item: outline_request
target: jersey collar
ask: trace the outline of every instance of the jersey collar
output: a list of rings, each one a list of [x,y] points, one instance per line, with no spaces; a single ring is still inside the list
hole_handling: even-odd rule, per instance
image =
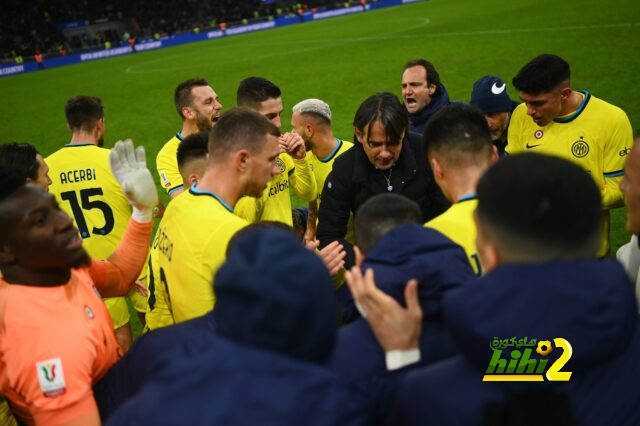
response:
[[[460,203],[466,201],[472,200],[477,198],[477,194],[475,193],[469,193],[471,194],[466,194],[460,197],[457,202]]]
[[[333,159],[343,144],[343,140],[336,138],[337,143],[335,147],[331,153],[326,157],[322,159],[319,159],[320,162],[324,163],[328,162]]]
[[[197,188],[195,182],[190,188],[190,193],[194,195],[199,196],[203,195],[206,196],[210,196],[217,200],[225,209],[232,213],[233,213],[233,208],[221,198],[219,196],[214,193],[210,191],[201,190]]]
[[[577,110],[570,114],[566,116],[555,118],[554,121],[558,123],[567,123],[572,121],[578,117],[582,112],[585,108],[589,101],[591,97],[590,91],[582,90],[578,90],[576,91],[584,95],[583,99]]]

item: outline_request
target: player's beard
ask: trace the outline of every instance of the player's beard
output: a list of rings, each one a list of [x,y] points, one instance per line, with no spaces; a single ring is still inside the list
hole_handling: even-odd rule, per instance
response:
[[[78,258],[71,261],[69,265],[69,267],[73,268],[77,268],[89,266],[91,262],[91,259],[87,252],[83,249],[82,248],[82,253]]]
[[[99,147],[103,147],[104,145],[104,138],[102,137],[100,137],[97,142],[97,146]]]
[[[201,132],[210,131],[213,127],[213,123],[210,118],[207,117],[197,112],[196,115],[196,125],[199,131]]]

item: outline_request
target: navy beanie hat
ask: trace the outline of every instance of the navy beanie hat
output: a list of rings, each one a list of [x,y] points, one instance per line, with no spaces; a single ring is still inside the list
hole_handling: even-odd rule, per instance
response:
[[[332,353],[337,332],[336,313],[333,285],[326,267],[316,254],[302,246],[292,233],[278,229],[257,229],[239,236],[229,248],[228,259],[215,276],[214,287],[217,301],[213,311],[217,333],[236,342],[267,350],[286,354],[294,358],[316,363],[325,363]]]
[[[501,112],[510,112],[513,108],[513,103],[508,94],[506,89],[506,85],[503,80],[495,76],[485,76],[474,83],[470,103],[477,106],[486,114],[491,114]]]

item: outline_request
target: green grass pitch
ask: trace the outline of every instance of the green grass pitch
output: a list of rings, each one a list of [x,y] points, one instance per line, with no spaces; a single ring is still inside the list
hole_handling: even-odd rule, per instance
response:
[[[567,59],[572,67],[572,87],[590,90],[594,95],[623,108],[628,114],[634,129],[640,128],[640,105],[637,75],[640,64],[640,11],[635,0],[569,0],[561,2],[550,0],[485,0],[430,0],[424,2],[249,34],[119,57],[21,75],[0,78],[0,143],[13,140],[33,143],[46,156],[70,140],[63,113],[64,102],[70,97],[82,93],[103,98],[107,125],[106,146],[111,147],[116,140],[128,137],[147,148],[149,164],[153,168],[156,152],[180,127],[180,120],[173,106],[172,93],[177,83],[194,76],[205,76],[220,96],[225,108],[234,106],[237,83],[246,76],[259,75],[270,79],[281,87],[285,104],[284,127],[287,131],[291,106],[303,98],[316,97],[324,99],[333,108],[335,132],[339,136],[351,140],[353,136],[351,121],[358,104],[373,92],[388,90],[400,95],[400,77],[404,61],[422,56],[434,62],[452,99],[468,101],[473,81],[486,74],[496,74],[508,82],[528,60],[540,53],[555,53]],[[624,228],[626,212],[619,208],[612,215],[612,245],[614,249],[630,238]],[[509,82],[508,89],[512,97],[518,95]]]

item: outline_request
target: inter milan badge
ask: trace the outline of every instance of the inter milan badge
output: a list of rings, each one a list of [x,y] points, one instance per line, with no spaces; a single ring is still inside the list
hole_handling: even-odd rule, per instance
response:
[[[94,319],[95,317],[95,315],[89,306],[85,305],[84,308],[85,312],[90,319]]]
[[[540,130],[535,131],[534,136],[537,139],[541,139],[543,136],[543,131],[539,129]]]
[[[582,158],[586,156],[589,152],[590,149],[588,144],[584,141],[582,135],[579,140],[573,143],[572,148],[571,146],[571,151],[574,156],[578,158]]]
[[[278,157],[276,160],[276,164],[279,169],[280,173],[281,173],[285,172],[286,168],[286,166],[283,160],[280,160],[282,159]]]

